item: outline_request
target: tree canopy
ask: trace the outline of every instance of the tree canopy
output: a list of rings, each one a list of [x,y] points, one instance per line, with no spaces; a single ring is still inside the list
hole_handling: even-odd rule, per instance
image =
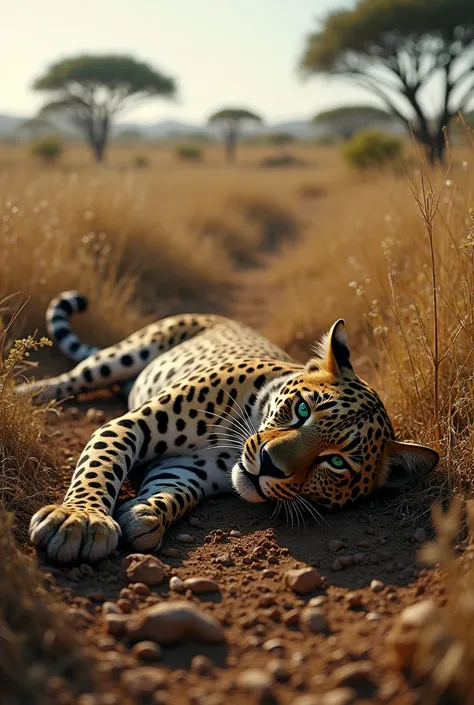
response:
[[[378,124],[387,124],[395,122],[394,116],[388,112],[370,105],[348,105],[320,112],[311,120],[314,125],[328,128],[328,131],[338,136],[343,139],[349,139],[357,132],[362,129]]]
[[[144,100],[156,97],[171,97],[175,94],[176,88],[174,80],[130,56],[122,55],[83,55],[60,60],[49,67],[45,74],[36,80],[33,86],[35,90],[51,93],[51,98],[40,111],[41,115],[58,112],[65,112],[83,133],[95,153],[98,160],[102,160],[109,133],[111,122],[118,114]]]
[[[237,142],[240,135],[242,124],[248,122],[262,123],[263,121],[259,115],[246,109],[233,107],[222,109],[211,115],[208,120],[210,124],[219,124],[223,125],[227,160],[232,162],[235,158],[235,154]]]
[[[444,149],[443,127],[448,126],[453,115],[468,108],[474,96],[474,9],[472,0],[359,0],[353,9],[330,13],[322,23],[321,28],[309,36],[300,65],[304,74],[326,73],[348,77],[378,97],[390,112],[412,128],[416,137],[429,148],[432,157],[441,157]],[[440,95],[434,117],[422,98],[423,89],[436,77],[441,87]]]

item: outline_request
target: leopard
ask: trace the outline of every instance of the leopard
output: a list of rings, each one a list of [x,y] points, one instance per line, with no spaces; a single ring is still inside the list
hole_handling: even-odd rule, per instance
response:
[[[69,372],[42,380],[24,380],[17,388],[18,394],[29,394],[40,402],[64,399],[101,389],[117,389],[126,401],[126,412],[96,429],[82,452],[62,503],[45,506],[32,516],[28,533],[32,544],[52,561],[63,563],[100,561],[125,544],[136,552],[159,552],[166,531],[205,499],[233,491],[248,503],[267,503],[274,507],[338,510],[367,498],[377,488],[398,488],[414,482],[431,472],[440,460],[437,450],[411,441],[397,440],[391,420],[377,392],[354,372],[343,318],[338,320],[325,332],[306,363],[301,363],[258,332],[238,321],[213,314],[179,314],[156,321],[109,347],[100,349],[82,341],[71,329],[70,317],[87,309],[87,299],[77,291],[67,291],[52,301],[46,315],[49,336],[76,365]],[[120,490],[131,470],[138,474],[139,487],[134,498],[118,501]]]

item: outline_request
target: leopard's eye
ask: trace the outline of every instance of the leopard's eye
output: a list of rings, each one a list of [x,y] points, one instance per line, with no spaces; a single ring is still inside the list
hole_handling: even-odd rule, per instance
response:
[[[295,412],[298,418],[299,419],[304,421],[310,417],[311,413],[310,406],[304,401],[302,400],[297,403],[296,407]]]
[[[327,462],[331,465],[336,469],[340,469],[344,467],[346,464],[344,459],[339,455],[332,455],[327,458]]]

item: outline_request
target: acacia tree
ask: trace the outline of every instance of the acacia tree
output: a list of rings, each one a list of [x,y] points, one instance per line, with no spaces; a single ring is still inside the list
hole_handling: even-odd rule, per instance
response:
[[[245,109],[235,108],[227,108],[219,111],[210,116],[209,121],[210,124],[218,124],[223,125],[226,156],[228,162],[233,162],[235,159],[236,146],[242,130],[243,125],[250,122],[257,123],[263,123],[262,118],[258,115]]]
[[[45,74],[35,81],[33,89],[51,94],[51,100],[40,109],[40,115],[62,112],[77,126],[94,152],[97,162],[103,160],[112,121],[127,108],[133,107],[144,100],[157,97],[171,97],[176,93],[175,80],[160,73],[145,63],[140,62],[129,56],[115,55],[84,55],[63,59],[50,66]]]
[[[445,148],[444,128],[448,128],[453,115],[468,108],[474,95],[474,9],[472,0],[359,0],[353,9],[334,12],[327,16],[318,31],[310,35],[301,62],[301,68],[307,74],[325,73],[349,77],[381,99],[389,111],[413,130],[415,137],[426,147],[430,161],[442,160]],[[422,95],[423,91],[433,81],[432,85],[441,87],[437,104],[428,106]]]
[[[341,107],[321,112],[314,117],[312,121],[314,125],[326,128],[332,133],[341,139],[346,140],[350,139],[355,133],[364,128],[382,124],[388,125],[394,121],[393,115],[383,110],[367,105],[354,105]]]

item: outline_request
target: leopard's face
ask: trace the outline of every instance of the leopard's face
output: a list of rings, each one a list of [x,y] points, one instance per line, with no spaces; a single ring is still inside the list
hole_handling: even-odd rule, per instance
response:
[[[250,502],[275,501],[290,501],[301,495],[319,504],[336,509],[367,495],[375,488],[384,484],[398,486],[430,471],[437,464],[438,454],[429,448],[395,441],[393,428],[383,404],[376,392],[353,373],[342,322],[338,322],[324,340],[320,349],[320,357],[311,360],[302,372],[284,380],[273,380],[260,394],[258,432],[247,439],[240,460],[234,468],[232,476],[234,486],[242,497]]]

